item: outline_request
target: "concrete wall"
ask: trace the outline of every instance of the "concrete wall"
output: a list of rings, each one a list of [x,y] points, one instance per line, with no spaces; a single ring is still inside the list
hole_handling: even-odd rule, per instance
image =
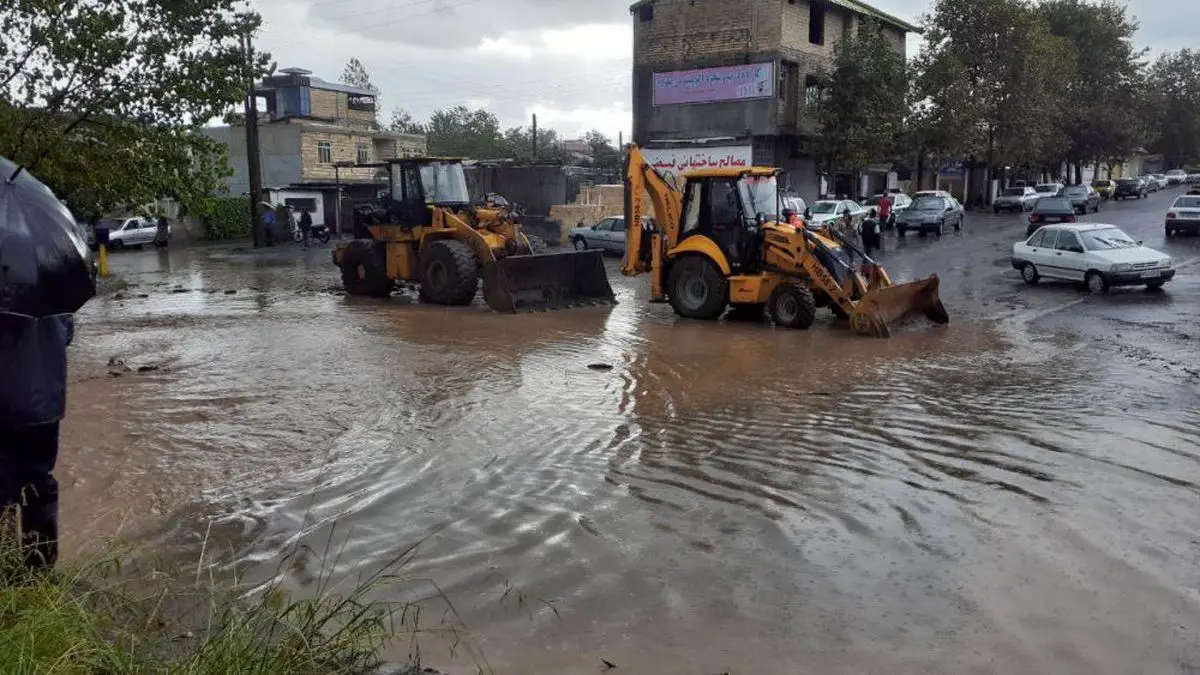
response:
[[[262,180],[264,186],[282,186],[299,182],[302,177],[302,161],[300,149],[301,127],[294,125],[262,125],[259,130],[261,153]],[[249,192],[249,181],[245,133],[244,127],[206,127],[205,134],[227,147],[227,160],[234,173],[225,181],[230,195],[238,196]]]
[[[531,233],[540,236],[550,242],[560,241],[563,225],[550,220],[551,207],[572,202],[579,193],[579,181],[565,173],[562,167],[553,165],[512,166],[508,165],[473,165],[466,168],[467,181],[471,196],[475,199],[488,192],[498,193],[511,202],[517,202],[524,210],[523,223]],[[575,223],[566,223],[565,227],[572,227]]]

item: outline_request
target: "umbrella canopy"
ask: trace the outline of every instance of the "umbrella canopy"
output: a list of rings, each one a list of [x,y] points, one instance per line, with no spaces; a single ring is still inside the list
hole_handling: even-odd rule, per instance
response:
[[[23,169],[4,157],[0,157],[0,311],[37,317],[74,313],[95,293],[87,246],[77,230],[74,217],[50,189]]]

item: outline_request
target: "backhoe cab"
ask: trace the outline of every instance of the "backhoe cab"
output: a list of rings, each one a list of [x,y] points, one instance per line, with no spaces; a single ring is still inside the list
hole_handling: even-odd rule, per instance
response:
[[[937,276],[903,284],[893,284],[881,266],[829,229],[817,233],[785,222],[781,212],[776,169],[764,167],[697,170],[687,174],[681,192],[655,172],[636,145],[631,145],[625,163],[625,224],[640,223],[647,210],[645,199],[648,195],[656,217],[654,230],[629,229],[621,272],[628,276],[651,274],[651,302],[669,302],[680,317],[718,319],[728,307],[751,312],[767,311],[777,325],[805,329],[812,325],[817,307],[827,306],[840,317],[848,319],[855,333],[884,337],[890,335],[889,323],[913,313],[922,313],[935,323],[948,323],[948,316],[939,298]],[[862,264],[856,268],[853,261],[856,254]]]
[[[397,282],[417,282],[421,301],[446,305],[464,305],[472,303],[482,276],[485,302],[495,311],[513,313],[519,310],[552,309],[589,304],[613,304],[615,300],[599,250],[549,254],[544,241],[522,232],[518,217],[509,211],[507,202],[495,196],[472,205],[461,160],[449,158],[408,158],[389,161],[389,188],[378,203],[357,207],[354,216],[354,241],[334,247],[333,261],[340,269],[347,294],[387,297]]]

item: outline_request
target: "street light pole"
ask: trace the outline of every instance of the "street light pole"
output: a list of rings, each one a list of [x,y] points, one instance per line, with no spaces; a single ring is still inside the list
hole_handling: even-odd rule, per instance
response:
[[[336,163],[334,166],[335,172],[335,184],[336,188],[335,203],[335,231],[338,239],[341,239],[342,232],[341,223],[341,203],[342,191],[340,183],[340,176],[339,167]]]

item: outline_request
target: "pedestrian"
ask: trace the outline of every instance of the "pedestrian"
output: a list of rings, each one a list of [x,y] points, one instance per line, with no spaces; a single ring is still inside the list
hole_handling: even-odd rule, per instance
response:
[[[889,223],[892,212],[892,198],[885,192],[881,197],[878,207],[878,218],[881,223]]]
[[[302,236],[304,250],[308,250],[309,246],[313,223],[309,210],[306,208],[302,210],[299,222],[299,226]]]
[[[263,216],[263,230],[264,244],[271,247],[273,240],[273,232],[275,225],[275,219],[276,215],[274,210],[268,206],[264,209]]]
[[[875,209],[871,209],[868,214],[867,218],[863,221],[861,228],[861,233],[863,248],[863,252],[870,257],[873,251],[877,251],[881,249],[881,229],[880,218]]]
[[[156,225],[156,231],[154,243],[156,247],[164,248],[168,245],[169,235],[169,224],[165,215],[160,215]]]

